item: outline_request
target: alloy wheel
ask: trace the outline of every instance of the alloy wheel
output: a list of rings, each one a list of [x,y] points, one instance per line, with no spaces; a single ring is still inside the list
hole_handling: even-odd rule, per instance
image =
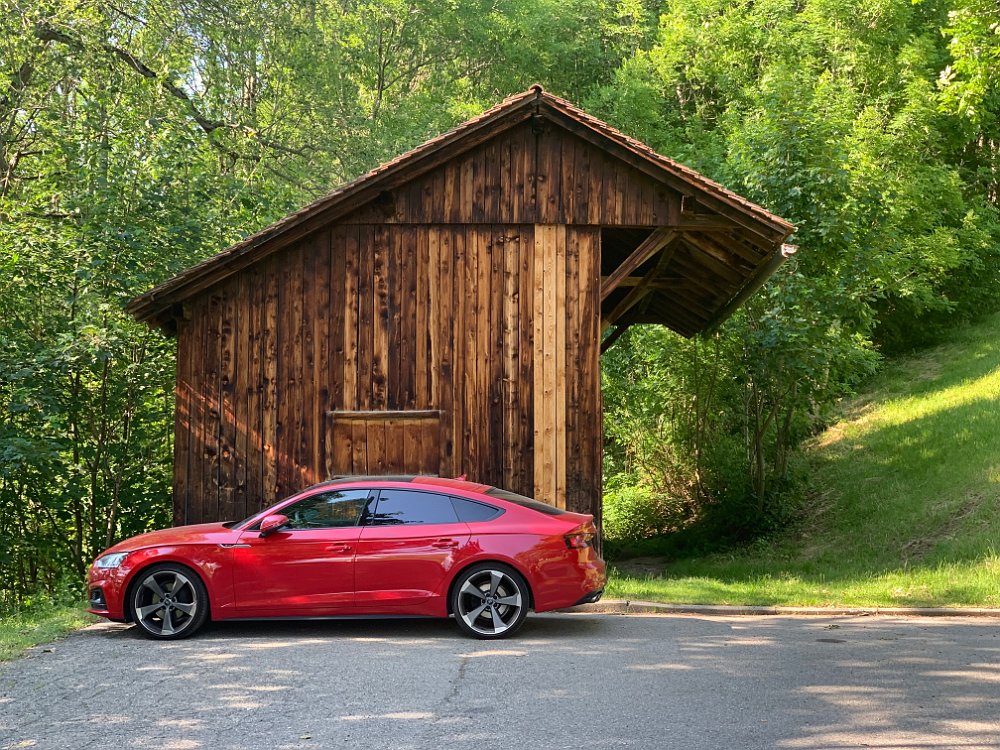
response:
[[[161,638],[181,637],[194,623],[199,622],[199,592],[189,576],[180,571],[172,569],[159,569],[150,572],[136,585],[133,604],[136,622],[150,635]]]
[[[472,634],[485,638],[499,637],[517,628],[525,615],[526,595],[521,584],[508,572],[495,568],[486,568],[469,573],[457,590],[455,614]]]

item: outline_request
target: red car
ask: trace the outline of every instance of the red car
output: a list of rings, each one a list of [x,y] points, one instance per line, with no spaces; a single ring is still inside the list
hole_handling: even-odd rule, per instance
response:
[[[454,617],[461,629],[473,637],[488,639],[509,636],[520,627],[529,609],[541,612],[599,600],[606,582],[605,564],[592,545],[596,531],[592,516],[567,512],[501,489],[460,480],[431,477],[368,477],[333,480],[311,487],[243,521],[179,527],[136,536],[111,547],[95,560],[89,572],[89,611],[115,621],[135,622],[149,638],[173,639],[191,636],[208,620],[281,617],[408,616]]]

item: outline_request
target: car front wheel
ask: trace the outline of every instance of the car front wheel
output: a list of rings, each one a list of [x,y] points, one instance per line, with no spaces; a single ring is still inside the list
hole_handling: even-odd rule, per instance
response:
[[[467,634],[480,639],[497,639],[512,635],[522,624],[527,614],[529,603],[528,587],[522,576],[507,566],[494,563],[482,563],[474,566],[462,573],[453,588],[452,599],[452,611],[460,628]]]
[[[190,570],[182,566],[173,564],[160,564],[140,572],[136,583],[132,589],[130,605],[134,621],[146,637],[157,639],[180,639],[194,634],[207,620],[209,607],[207,592],[200,578]]]

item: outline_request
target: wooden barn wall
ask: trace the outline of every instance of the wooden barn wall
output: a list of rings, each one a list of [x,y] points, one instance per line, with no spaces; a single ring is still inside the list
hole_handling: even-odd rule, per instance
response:
[[[182,523],[239,518],[308,485],[337,474],[428,471],[495,484],[568,508],[589,512],[600,510],[601,420],[599,365],[599,228],[560,225],[373,225],[339,224],[277,254],[193,300],[178,334],[175,522]],[[393,419],[338,422],[338,413],[391,411]],[[430,424],[437,425],[435,457],[426,457]],[[405,419],[406,413],[435,413],[434,421]]]
[[[390,192],[360,210],[186,301],[178,336],[175,522],[238,518],[330,475],[421,470],[492,483],[559,505],[596,514],[600,510],[602,433],[599,367],[600,226],[658,226],[676,221],[680,195],[572,134],[550,126],[538,133],[525,123]],[[359,418],[356,412],[388,412],[386,419]]]

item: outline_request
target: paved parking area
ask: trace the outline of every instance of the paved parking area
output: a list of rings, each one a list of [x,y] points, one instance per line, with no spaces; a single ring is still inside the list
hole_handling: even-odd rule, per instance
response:
[[[0,748],[215,750],[229,749],[376,748],[664,748],[746,750],[757,748],[1000,748],[1000,622],[976,618],[624,616],[585,614],[531,616],[516,639],[497,642],[469,641],[448,621],[369,621],[218,624],[191,640],[161,643],[144,640],[130,627],[101,623],[18,661],[0,665]]]

